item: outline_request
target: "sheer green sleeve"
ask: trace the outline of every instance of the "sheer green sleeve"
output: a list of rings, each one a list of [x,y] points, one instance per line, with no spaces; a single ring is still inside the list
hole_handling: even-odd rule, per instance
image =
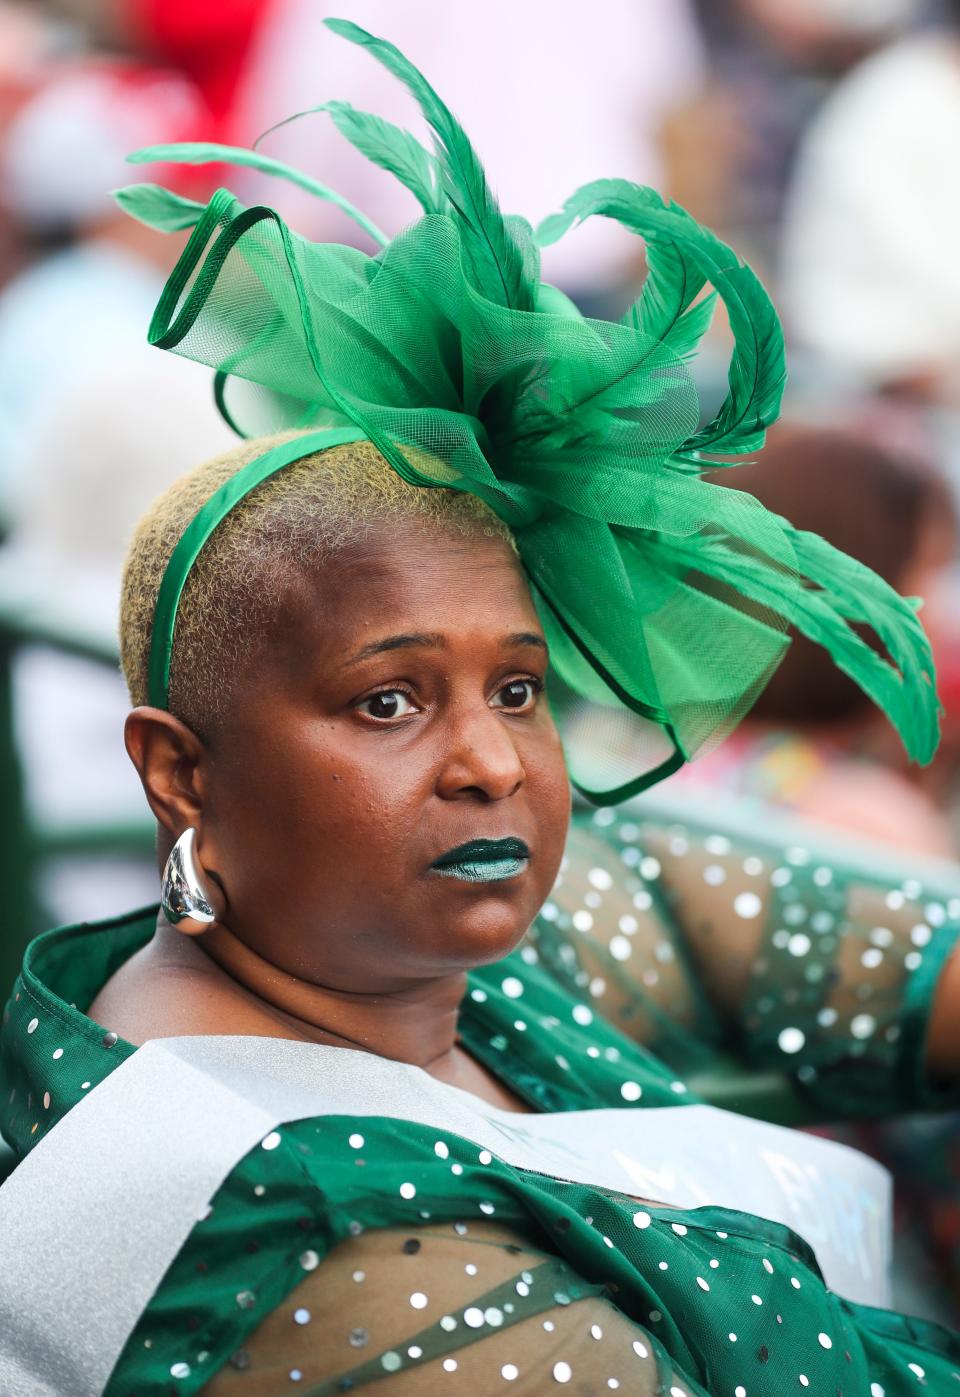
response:
[[[376,1384],[392,1397],[451,1397],[458,1392],[487,1397],[507,1391],[533,1394],[558,1386],[582,1395],[618,1390],[633,1397],[693,1397],[703,1389],[685,1380],[648,1331],[617,1310],[601,1286],[586,1284],[568,1264],[519,1242],[515,1233],[483,1223],[381,1229],[342,1242],[260,1324],[204,1388],[205,1397],[273,1397],[290,1390],[326,1397]]]
[[[809,1245],[787,1227],[724,1208],[675,1209],[513,1168],[454,1135],[383,1118],[322,1117],[286,1123],[236,1164],[187,1238],[123,1348],[104,1396],[307,1397],[373,1389],[389,1397],[493,1397],[503,1391],[534,1397],[559,1389],[583,1397],[705,1397],[710,1394],[780,1397],[789,1391],[914,1394],[920,1381],[937,1393],[960,1377],[960,1346],[944,1329],[844,1301],[826,1286]]]
[[[531,952],[572,994],[589,999],[609,1022],[682,1073],[706,1066],[727,1034],[724,1017],[707,991],[660,877],[661,865],[640,843],[640,826],[629,816],[613,821],[611,811],[603,810],[575,819],[558,879],[530,934]]]
[[[619,1027],[681,1069],[690,1070],[721,1045],[751,1068],[785,1072],[823,1116],[854,1117],[953,1104],[960,1100],[959,1084],[934,1081],[923,1066],[928,1024],[936,984],[960,931],[960,896],[917,878],[904,878],[854,853],[825,857],[813,848],[785,841],[768,828],[760,834],[705,820],[639,808],[628,814],[600,811],[577,817],[559,883],[532,933],[542,957],[555,973],[590,994]]]

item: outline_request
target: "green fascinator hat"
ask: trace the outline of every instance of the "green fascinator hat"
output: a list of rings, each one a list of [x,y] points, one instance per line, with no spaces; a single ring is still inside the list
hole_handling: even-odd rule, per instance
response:
[[[790,627],[819,642],[890,718],[911,757],[928,762],[937,746],[939,711],[930,649],[913,600],[902,599],[871,571],[737,491],[703,478],[759,448],[779,409],[785,375],[782,331],[769,297],[750,268],[682,208],[629,181],[608,178],[581,187],[535,231],[520,217],[502,214],[465,132],[425,79],[394,46],[344,20],[328,20],[335,34],[364,48],[412,92],[433,132],[432,151],[407,132],[338,100],[320,107],[358,151],[399,179],[419,200],[423,216],[390,240],[362,213],[319,182],[254,150],[190,144],[141,149],[133,162],[237,163],[285,177],[344,208],[380,246],[375,255],[299,237],[271,207],[244,207],[224,189],[204,207],[151,184],[130,186],[116,196],[129,213],[156,228],[194,230],[160,300],[148,333],[152,343],[213,367],[219,410],[242,437],[299,427],[308,432],[240,470],[193,519],[169,563],[153,623],[150,702],[165,708],[177,604],[190,568],[213,530],[239,499],[292,460],[334,443],[366,437],[412,485],[469,491],[485,501],[511,528],[551,647],[554,705],[565,728],[572,780],[596,802],[616,802],[657,781],[729,732],[749,709],[785,652]],[[641,293],[618,322],[585,318],[564,294],[541,280],[539,251],[592,215],[614,219],[644,240],[648,271]],[[734,337],[726,399],[705,425],[688,367],[720,296]]]

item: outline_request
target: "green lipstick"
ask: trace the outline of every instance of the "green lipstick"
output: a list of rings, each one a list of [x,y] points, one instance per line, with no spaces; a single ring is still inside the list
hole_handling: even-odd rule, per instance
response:
[[[430,866],[432,871],[444,877],[456,878],[473,883],[499,882],[514,877],[527,868],[531,852],[523,840],[511,837],[499,840],[475,840],[456,847],[441,856]]]

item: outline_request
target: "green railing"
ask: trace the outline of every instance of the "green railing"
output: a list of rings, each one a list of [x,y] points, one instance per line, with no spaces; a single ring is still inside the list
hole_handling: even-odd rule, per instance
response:
[[[113,638],[64,614],[54,604],[20,593],[5,596],[0,588],[0,889],[0,1002],[15,977],[27,942],[48,924],[42,893],[42,874],[45,863],[53,857],[89,853],[149,854],[153,847],[154,825],[149,818],[129,822],[98,821],[95,816],[71,823],[42,820],[30,812],[17,739],[14,705],[13,669],[16,653],[25,646],[48,647],[111,669],[117,668],[117,648]]]

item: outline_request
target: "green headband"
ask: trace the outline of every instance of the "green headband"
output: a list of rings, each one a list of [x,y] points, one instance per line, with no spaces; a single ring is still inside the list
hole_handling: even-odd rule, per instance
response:
[[[148,678],[148,703],[163,710],[168,707],[171,663],[178,606],[188,577],[196,560],[213,532],[235,505],[260,484],[293,462],[315,452],[363,438],[358,429],[333,429],[310,433],[279,445],[241,468],[210,497],[193,518],[178,541],[165,570],[158,593],[152,626]]]
[[[325,186],[255,151],[200,144],[154,147],[131,156],[134,161],[233,162],[285,177],[336,203],[381,247],[372,257],[350,246],[313,243],[293,233],[271,207],[244,208],[223,189],[204,207],[152,185],[134,185],[116,195],[127,211],[155,228],[194,228],[150,324],[150,341],[214,367],[217,403],[243,437],[297,427],[311,431],[238,471],[194,518],[170,561],[158,598],[150,661],[150,702],[165,708],[177,607],[189,570],[215,527],[244,495],[294,459],[340,441],[368,439],[411,485],[469,491],[488,503],[512,529],[551,647],[553,701],[562,720],[573,780],[595,800],[615,801],[647,786],[729,732],[753,703],[785,651],[791,626],[817,641],[890,717],[911,757],[927,762],[937,746],[939,712],[930,648],[915,609],[868,569],[736,491],[716,486],[702,477],[759,448],[779,409],[785,374],[780,323],[760,282],[729,248],[678,206],[627,180],[602,180],[581,188],[534,233],[523,219],[502,215],[464,132],[430,86],[396,48],[345,21],[330,20],[334,33],[365,47],[414,94],[435,136],[433,153],[397,127],[339,101],[322,105],[347,140],[414,192],[424,215],[390,242],[366,217]],[[540,280],[538,251],[593,214],[614,219],[645,240],[648,275],[638,298],[617,322],[585,318],[561,292]],[[704,426],[688,366],[720,295],[735,339],[725,402]],[[884,652],[879,654],[853,627],[871,627]]]

